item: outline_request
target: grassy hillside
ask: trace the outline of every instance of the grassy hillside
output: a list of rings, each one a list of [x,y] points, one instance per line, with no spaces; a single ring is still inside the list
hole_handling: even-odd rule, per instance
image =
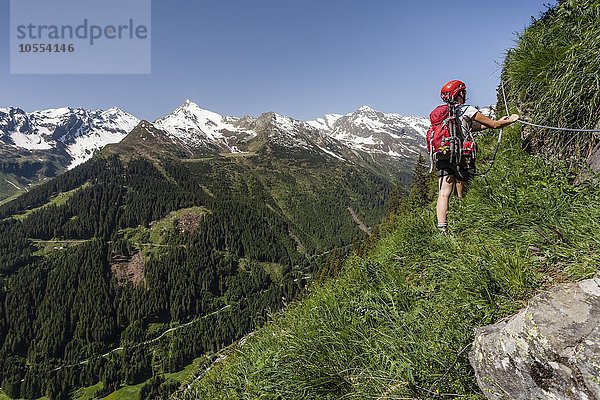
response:
[[[65,167],[68,163],[66,153],[62,154],[58,151],[46,151],[28,150],[14,147],[0,142],[0,204],[10,200],[31,187],[53,178],[59,173],[65,171]]]
[[[0,204],[4,203],[11,200],[19,195],[23,190],[20,185],[20,183],[15,181],[14,177],[8,174],[0,172]]]
[[[182,397],[192,398],[271,399],[387,399],[460,397],[478,399],[482,397],[467,358],[475,327],[490,324],[519,310],[533,294],[557,283],[590,277],[598,272],[600,233],[600,194],[593,180],[574,186],[575,177],[581,172],[578,167],[598,138],[567,133],[528,130],[530,149],[542,150],[533,155],[523,150],[521,126],[515,125],[505,131],[505,139],[492,171],[475,179],[465,200],[452,202],[449,218],[452,235],[447,238],[436,233],[433,201],[425,207],[412,207],[407,199],[399,201],[400,206],[380,225],[378,235],[366,252],[348,258],[338,278],[312,289],[303,301],[295,303],[218,363]],[[518,111],[537,122],[570,127],[592,127],[598,120],[598,29],[598,2],[564,1],[533,24],[520,39],[517,48],[509,53],[503,73],[508,85],[511,111]],[[482,144],[484,158],[492,152],[495,138],[487,137]]]
[[[600,128],[600,56],[600,0],[562,0],[560,6],[550,9],[521,36],[517,46],[508,53],[504,77],[507,87],[511,89],[509,95],[511,104],[516,106],[516,111],[538,123],[558,127],[585,128]],[[534,150],[569,158],[576,163],[587,157],[598,142],[598,137],[588,133],[573,133],[567,134],[563,131],[549,131],[542,129],[529,129],[527,133],[527,143]]]
[[[380,238],[366,256],[349,258],[339,278],[313,290],[305,300],[292,306],[249,340],[225,362],[215,367],[194,389],[200,398],[356,398],[433,397],[437,394],[446,393],[477,396],[478,390],[466,355],[473,337],[473,328],[491,323],[518,310],[533,293],[561,281],[581,279],[595,274],[600,259],[597,248],[600,241],[600,194],[591,186],[573,187],[570,183],[572,175],[561,162],[548,163],[545,159],[528,155],[521,148],[517,127],[511,129],[494,168],[485,178],[477,178],[465,201],[452,203],[449,218],[453,235],[447,238],[435,232],[433,204],[425,209],[405,208],[391,215],[381,228]]]

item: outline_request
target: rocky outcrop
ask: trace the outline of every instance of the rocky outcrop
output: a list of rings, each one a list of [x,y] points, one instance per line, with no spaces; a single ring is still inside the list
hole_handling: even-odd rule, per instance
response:
[[[600,140],[593,149],[587,161],[588,166],[592,174],[595,174],[600,173]],[[600,126],[599,128],[596,129],[600,129]]]
[[[469,357],[476,374],[480,388],[488,399],[562,399],[585,400],[600,399],[600,275],[593,279],[585,280],[578,283],[559,285],[535,297],[526,308],[519,313],[496,324],[477,329],[473,347]]]

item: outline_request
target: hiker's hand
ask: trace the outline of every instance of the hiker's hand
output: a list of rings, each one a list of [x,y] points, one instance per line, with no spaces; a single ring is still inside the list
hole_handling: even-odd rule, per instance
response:
[[[517,114],[511,114],[513,115],[503,117],[501,120],[507,121],[511,123],[512,123],[516,122],[519,118],[519,115]]]

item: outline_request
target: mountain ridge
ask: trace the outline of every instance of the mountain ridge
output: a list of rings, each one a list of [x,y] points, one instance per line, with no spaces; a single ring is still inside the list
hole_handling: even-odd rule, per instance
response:
[[[315,157],[334,158],[362,164],[389,175],[408,179],[416,154],[423,149],[424,144],[420,137],[424,135],[426,119],[418,117],[403,117],[399,114],[384,114],[366,106],[346,114],[328,114],[324,117],[331,125],[319,124],[319,120],[303,121],[274,112],[267,112],[257,116],[224,116],[201,107],[187,98],[183,103],[166,116],[147,122],[166,132],[172,140],[165,142],[172,151],[175,143],[183,149],[181,157],[209,156],[217,154],[228,155],[249,155],[260,149],[266,153],[275,151],[294,153],[299,157]],[[0,200],[13,196],[84,162],[103,149],[121,141],[140,123],[140,119],[114,106],[106,110],[88,110],[83,108],[65,107],[27,112],[18,107],[0,108],[0,150],[3,160],[0,170]],[[387,130],[379,128],[388,124]],[[131,142],[130,149],[135,150]]]
[[[0,108],[0,143],[29,150],[49,150],[61,143],[67,147],[66,151],[73,159],[67,167],[69,169],[90,158],[93,152],[110,143],[117,143],[142,120],[116,107],[112,107],[106,110],[89,110],[82,108],[65,107],[27,112],[18,107]],[[343,134],[336,132],[335,127],[319,124],[318,120],[302,121],[273,112],[266,112],[257,117],[244,116],[240,117],[224,116],[201,107],[187,99],[171,113],[152,122],[158,127],[181,139],[191,147],[206,147],[212,150],[238,152],[237,146],[230,142],[243,142],[255,137],[257,133],[247,128],[253,120],[259,119],[266,114],[273,115],[276,122],[280,122],[279,127],[284,126],[293,130],[298,125],[311,126],[335,138],[343,137],[346,144],[352,144],[352,133],[347,125]],[[362,106],[358,110],[344,115],[338,114],[326,114],[326,118],[334,115],[340,118],[351,117],[364,123],[369,117],[393,116],[418,121],[411,126],[405,120],[403,128],[410,127],[423,137],[427,120],[423,117],[403,117],[399,114],[387,114],[373,110],[368,106]],[[92,143],[78,143],[88,136],[99,136],[99,132],[110,132],[115,134],[111,137],[99,139]],[[97,119],[114,121],[120,118],[124,120],[114,126],[97,126]],[[365,130],[372,129],[379,124],[372,123]],[[358,145],[354,148],[369,150],[368,147]],[[398,132],[397,128],[389,132]]]
[[[19,108],[12,107],[0,109],[0,141],[6,145],[29,150],[56,150],[66,152],[71,158],[70,162],[65,168],[70,169],[90,158],[94,151],[109,143],[117,142],[123,139],[126,135],[139,121],[136,117],[116,107],[112,107],[106,110],[89,110],[82,108],[63,107],[54,109],[38,110],[29,113]]]

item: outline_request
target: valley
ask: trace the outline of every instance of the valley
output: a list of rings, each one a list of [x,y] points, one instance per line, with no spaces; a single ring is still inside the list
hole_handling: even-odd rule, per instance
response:
[[[254,330],[302,292],[334,250],[345,251],[384,215],[386,199],[404,170],[393,174],[381,164],[302,122],[292,122],[270,113],[246,122],[256,134],[243,136],[236,143],[237,152],[209,148],[184,140],[148,121],[140,121],[122,141],[104,146],[92,158],[46,182],[33,186],[24,194],[0,205],[0,272],[4,289],[0,291],[0,335],[4,344],[0,350],[0,382],[8,396],[61,398],[76,393],[89,393],[98,398],[129,388],[134,394],[144,390],[144,382],[153,386],[152,376],[177,374],[200,357],[207,359]],[[159,384],[174,384],[174,379]]]

